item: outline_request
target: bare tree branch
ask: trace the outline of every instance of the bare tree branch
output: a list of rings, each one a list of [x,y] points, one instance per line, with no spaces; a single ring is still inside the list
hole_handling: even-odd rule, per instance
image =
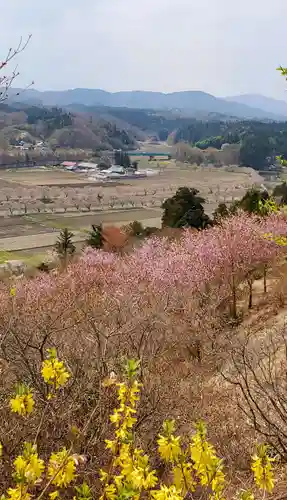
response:
[[[18,66],[16,65],[14,69],[11,73],[0,76],[0,103],[7,99],[9,96],[8,92],[12,85],[14,81],[19,75]],[[5,58],[2,62],[0,60],[0,71],[6,68],[8,65],[16,56],[24,51],[30,41],[32,35],[29,35],[25,42],[21,36],[18,46],[15,48],[10,48]],[[23,89],[26,90],[32,86],[34,82],[32,82]],[[19,91],[16,95],[20,95]]]
[[[285,325],[281,331],[269,332],[264,339],[260,340],[261,345],[257,345],[250,335],[243,341],[236,353],[232,353],[232,373],[224,371],[222,373],[224,379],[238,388],[238,405],[256,431],[264,437],[264,439],[283,460],[287,460],[287,337]]]

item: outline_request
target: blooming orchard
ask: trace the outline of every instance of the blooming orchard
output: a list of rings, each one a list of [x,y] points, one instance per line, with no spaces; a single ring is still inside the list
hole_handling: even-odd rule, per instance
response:
[[[112,372],[121,374],[123,358],[136,358],[141,360],[140,380],[143,384],[139,410],[139,422],[144,424],[140,440],[145,441],[144,429],[149,429],[149,440],[156,440],[156,430],[166,417],[181,418],[186,422],[199,412],[200,383],[196,365],[191,359],[193,341],[197,341],[198,350],[210,352],[222,330],[222,304],[230,304],[232,314],[238,313],[238,295],[242,284],[258,269],[271,267],[286,250],[272,239],[264,237],[267,233],[286,236],[287,223],[284,214],[275,214],[260,220],[244,213],[222,221],[221,225],[201,232],[185,231],[178,242],[167,238],[152,238],[143,242],[142,246],[124,255],[89,249],[63,272],[41,275],[33,280],[22,278],[11,289],[2,284],[0,290],[1,362],[5,363],[0,382],[0,393],[11,394],[13,381],[23,381],[10,401],[11,417],[5,421],[6,410],[0,407],[1,418],[6,422],[3,428],[3,449],[16,449],[19,440],[33,442],[36,434],[39,447],[44,449],[43,459],[47,464],[51,456],[50,472],[70,448],[64,438],[71,428],[81,429],[87,415],[91,415],[93,432],[86,430],[78,452],[85,450],[94,466],[103,466],[109,451],[103,447],[104,438],[114,441],[133,428],[135,418],[131,388],[127,396],[123,385],[119,397],[129,398],[128,410],[121,405],[111,416],[118,435],[106,435],[108,416],[115,406],[115,394],[102,390],[102,380]],[[173,431],[168,440],[164,430],[158,439],[160,454],[173,462],[175,482],[170,488],[166,483],[152,495],[156,498],[181,498],[178,485],[183,481],[193,481],[190,462],[175,462],[187,451]],[[150,489],[155,489],[152,467],[140,451],[137,457],[137,469],[146,468],[145,474],[139,471],[133,475],[133,481],[143,485],[150,480]],[[29,437],[17,422],[17,418],[29,419]],[[74,467],[67,462],[66,477],[77,475]],[[112,484],[104,482],[107,499]],[[54,345],[65,363],[55,357]],[[209,459],[213,464],[213,451],[208,447]],[[122,452],[128,461],[129,452],[122,447]],[[202,360],[202,353],[197,351],[197,360]],[[219,473],[217,487],[221,487],[221,477]],[[43,421],[36,416],[44,413]],[[199,468],[196,474],[204,478]],[[123,466],[122,455],[117,458]],[[6,481],[4,473],[0,482]],[[61,452],[61,457],[52,454]]]

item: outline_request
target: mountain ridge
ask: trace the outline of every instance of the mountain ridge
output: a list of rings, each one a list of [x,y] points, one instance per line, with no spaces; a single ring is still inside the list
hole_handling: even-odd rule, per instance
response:
[[[243,102],[239,102],[230,98],[221,98],[202,91],[184,91],[168,93],[145,91],[128,91],[110,92],[100,89],[94,89],[77,88],[59,91],[39,91],[35,89],[29,89],[25,91],[21,89],[10,89],[9,101],[14,102],[25,102],[31,104],[47,106],[69,106],[75,104],[82,104],[86,106],[99,106],[122,107],[144,109],[168,110],[175,109],[188,111],[191,116],[195,116],[197,112],[206,113],[221,113],[227,116],[232,117],[250,119],[268,119],[282,121],[287,120],[287,103],[282,113],[276,112],[258,107],[251,106]],[[244,95],[233,98],[242,101]],[[276,108],[280,111],[280,105]]]
[[[224,97],[224,100],[231,102],[235,102],[249,106],[253,108],[259,108],[266,112],[269,112],[277,114],[281,114],[287,117],[287,102],[281,99],[281,100],[269,97],[259,94],[249,93],[251,94],[244,94],[233,96],[228,97]]]

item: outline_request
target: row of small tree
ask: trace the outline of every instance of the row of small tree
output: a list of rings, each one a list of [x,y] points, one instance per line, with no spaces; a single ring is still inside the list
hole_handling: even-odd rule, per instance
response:
[[[241,199],[232,202],[228,207],[226,203],[221,202],[213,213],[212,217],[208,216],[204,210],[205,199],[199,195],[199,191],[197,189],[185,187],[179,188],[173,196],[165,200],[162,205],[163,210],[162,225],[177,228],[191,227],[200,230],[211,226],[219,222],[223,218],[234,214],[241,210],[251,214],[264,215],[263,205],[268,201],[275,203],[275,198],[279,206],[287,203],[287,184],[284,182],[274,188],[272,195],[268,193],[267,189],[253,187],[247,191]]]
[[[269,206],[273,199],[266,190],[261,190],[254,188],[248,190],[241,200],[233,202],[229,207],[224,203],[220,203],[211,218],[205,213],[203,205],[205,201],[199,194],[198,190],[191,188],[184,187],[177,190],[176,194],[164,202],[162,206],[163,210],[162,227],[183,228],[193,228],[199,230],[205,229],[221,223],[223,219],[231,216],[242,210],[250,214],[254,214],[262,216],[267,215],[263,205],[268,202]],[[123,228],[122,231],[114,227],[104,229],[102,224],[92,225],[85,241],[86,246],[96,249],[103,249],[107,250],[114,249],[118,250],[123,248],[127,242],[129,236],[140,238],[149,237],[157,228],[144,228],[140,222],[136,221]],[[73,242],[73,233],[66,228],[61,232],[56,244],[56,253],[67,263],[69,257],[75,253],[76,248]],[[287,185],[284,183],[274,189],[273,195],[280,196],[280,201],[283,205],[287,199]],[[251,272],[247,283],[250,289],[249,302],[249,306],[252,307],[252,286],[253,280]],[[266,278],[266,274],[264,270],[264,279]]]

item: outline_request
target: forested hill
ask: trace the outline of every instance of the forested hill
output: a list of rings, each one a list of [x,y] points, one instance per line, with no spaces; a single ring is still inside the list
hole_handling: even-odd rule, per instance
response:
[[[250,166],[256,169],[263,169],[276,162],[276,156],[280,156],[287,157],[287,122],[280,123],[276,122],[242,121],[229,122],[217,121],[204,121],[199,122],[195,122],[177,129],[172,135],[173,143],[186,142],[202,149],[206,149],[209,147],[220,149],[224,144],[238,144],[240,147],[240,164]]]
[[[129,124],[111,116],[106,117],[102,114],[90,112],[87,108],[84,112],[56,107],[33,106],[21,103],[8,104],[3,102],[0,106],[0,149],[8,149],[10,145],[16,145],[21,137],[28,144],[33,144],[38,141],[42,141],[48,146],[54,148],[77,148],[97,150],[118,149],[134,149],[137,145],[137,140],[143,140],[147,137],[139,130]]]
[[[257,170],[263,170],[272,166],[276,161],[276,156],[282,156],[287,159],[287,122],[280,123],[276,122],[267,123],[256,121],[237,121],[233,122],[211,121],[195,122],[179,128],[171,134],[170,140],[175,144],[181,142],[185,142],[203,150],[210,148],[221,149],[226,144],[236,144],[239,148],[239,161],[240,165],[249,166]]]
[[[274,162],[276,156],[281,155],[287,158],[287,122],[248,120],[225,120],[216,115],[201,120],[184,116],[182,114],[169,111],[163,111],[121,108],[76,106],[77,109],[85,110],[100,116],[104,113],[106,120],[119,120],[123,123],[129,123],[135,130],[139,130],[148,137],[152,137],[156,140],[167,141],[171,144],[176,144],[180,142],[186,142],[191,146],[195,146],[201,149],[214,148],[219,149],[225,144],[237,144],[240,148],[240,164],[250,166],[256,169],[264,169]],[[75,109],[74,106],[67,109]]]
[[[287,122],[250,120],[222,119],[222,115],[212,114],[207,118],[196,119],[175,111],[144,109],[136,109],[113,107],[74,105],[62,108],[54,107],[32,106],[24,103],[12,104],[0,104],[0,149],[4,150],[18,143],[20,137],[25,136],[25,142],[33,144],[39,140],[44,141],[46,145],[54,150],[58,148],[79,148],[92,150],[96,152],[109,149],[133,149],[138,147],[138,142],[147,140],[168,142],[171,146],[183,142],[189,146],[204,150],[208,148],[221,149],[225,144],[236,145],[236,150],[239,154],[239,163],[259,170],[267,168],[275,162],[276,156],[281,155],[287,158]]]

